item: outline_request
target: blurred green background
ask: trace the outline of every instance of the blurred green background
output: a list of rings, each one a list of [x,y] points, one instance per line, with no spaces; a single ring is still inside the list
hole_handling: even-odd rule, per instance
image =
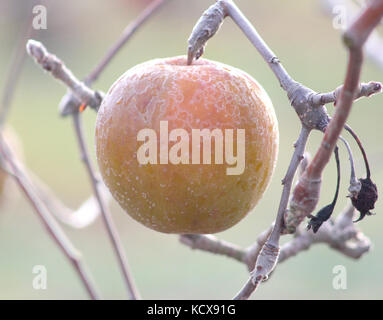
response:
[[[135,222],[113,202],[111,209],[121,235],[138,288],[145,299],[231,299],[249,277],[245,266],[227,258],[191,250],[178,242],[177,236],[161,234],[148,229]],[[70,119],[59,118],[57,106],[66,88],[42,72],[28,56],[15,95],[9,121],[22,140],[26,163],[68,206],[77,207],[91,192],[87,177],[80,159]],[[319,1],[238,0],[237,3],[277,55],[294,78],[317,91],[329,91],[341,84],[344,76],[347,56],[340,40],[339,32],[333,28],[331,18],[324,13]],[[17,193],[15,199],[0,209],[0,299],[86,299],[87,295],[71,265],[52,241],[23,196]],[[381,229],[383,224],[383,203],[378,201],[375,211],[377,215],[365,219],[358,225],[374,243],[373,250],[358,261],[351,260],[323,245],[315,246],[278,266],[270,281],[264,284],[253,297],[257,299],[347,299],[383,299],[383,238]],[[272,73],[246,38],[231,20],[227,19],[219,32],[207,45],[205,57],[244,69],[261,83],[272,98],[279,121],[280,133],[280,149],[277,167],[272,182],[260,203],[241,223],[216,236],[243,246],[249,245],[273,220],[276,214],[282,188],[280,182],[287,168],[299,130],[299,122],[285,95]],[[34,38],[43,42],[49,50],[57,55],[81,78],[88,74],[118,37],[123,29],[149,1],[117,0],[103,1],[45,1],[48,11],[48,30],[34,31]],[[172,0],[141,28],[107,68],[93,87],[105,91],[127,69],[148,59],[178,55],[186,53],[186,41],[196,21],[212,1],[194,0]],[[102,223],[99,218],[95,223],[79,231],[63,226],[73,242],[82,252],[105,298],[124,299],[126,295],[123,282]],[[379,188],[383,189],[383,132],[381,125],[383,114],[383,94],[356,102],[348,122],[359,134],[369,155],[374,178]],[[13,51],[31,8],[31,2],[24,0],[0,0],[0,86],[3,87]],[[325,171],[320,207],[332,201],[336,180],[333,160]],[[349,167],[345,150],[341,148],[343,177],[341,193],[336,209],[337,214],[345,207],[349,175]],[[48,290],[33,290],[33,265],[45,265],[48,272]],[[334,290],[332,286],[333,275],[332,270],[335,265],[344,265],[347,269],[347,290]],[[86,109],[84,119],[89,147],[94,160],[94,134],[95,112]],[[363,68],[362,81],[383,81],[383,71],[367,60]],[[354,143],[350,140],[356,157],[358,176],[365,176],[360,154]],[[314,152],[319,144],[321,133],[313,133],[309,141],[308,151]],[[282,242],[288,241],[290,237],[284,236]]]

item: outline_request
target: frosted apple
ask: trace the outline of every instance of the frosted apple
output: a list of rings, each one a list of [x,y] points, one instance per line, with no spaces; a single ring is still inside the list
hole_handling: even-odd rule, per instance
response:
[[[237,223],[253,209],[266,189],[275,167],[278,148],[278,129],[276,116],[270,99],[265,91],[251,76],[240,70],[217,62],[201,59],[188,66],[185,57],[175,57],[145,62],[127,71],[110,88],[103,101],[97,116],[95,139],[97,159],[102,177],[114,197],[124,210],[137,221],[152,229],[167,233],[215,233],[229,228]]]

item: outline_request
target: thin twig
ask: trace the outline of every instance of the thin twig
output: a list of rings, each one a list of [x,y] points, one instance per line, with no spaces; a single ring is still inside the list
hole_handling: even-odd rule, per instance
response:
[[[227,13],[233,20],[238,26],[257,50],[274,73],[278,79],[282,88],[287,92],[292,91],[297,84],[291,77],[284,68],[277,57],[274,53],[263,40],[254,27],[250,22],[235,4],[232,0],[218,0],[224,6]]]
[[[358,136],[349,125],[345,124],[345,130],[349,132],[356,142],[362,154],[364,161],[366,170],[366,174],[367,178],[370,178],[371,174],[370,168],[367,156],[364,148]]]
[[[131,38],[135,33],[149,18],[155,14],[160,7],[168,0],[153,0],[139,15],[139,16],[126,27],[120,37],[117,41],[108,51],[104,57],[100,62],[94,69],[86,78],[84,82],[88,85],[96,81],[102,72],[120,50]]]
[[[350,146],[348,142],[341,136],[339,136],[339,138],[344,144],[346,148],[349,155],[349,160],[351,169],[350,180],[350,184],[348,190],[350,192],[351,196],[356,196],[359,192],[361,188],[361,184],[359,180],[357,179],[355,171],[354,161],[352,151]]]
[[[140,299],[140,297],[133,280],[125,252],[117,230],[110,213],[102,197],[99,187],[99,183],[94,173],[95,172],[90,161],[85,141],[80,117],[78,113],[73,113],[73,122],[80,151],[82,161],[83,161],[90,179],[94,194],[99,204],[102,217],[108,233],[108,235],[111,241],[116,255],[118,259],[119,265],[125,281],[131,299],[134,300]]]
[[[251,277],[250,277],[245,284],[241,289],[236,295],[233,299],[234,300],[248,300],[251,295],[258,287],[260,285],[261,281],[253,282],[253,278]]]
[[[102,93],[92,90],[82,82],[76,78],[73,74],[65,65],[61,60],[54,55],[48,52],[44,45],[40,42],[30,39],[27,43],[26,48],[29,55],[34,58],[36,63],[40,65],[45,71],[49,72],[52,76],[65,84],[73,93],[80,102],[85,104],[96,110],[98,110],[102,100]]]
[[[312,96],[312,101],[313,105],[317,105],[318,106],[330,103],[335,103],[335,105],[340,93],[344,86],[342,85],[338,87],[338,88],[331,92],[325,93],[318,93]],[[382,88],[382,84],[379,82],[374,82],[372,81],[368,83],[361,83],[356,94],[354,99],[356,100],[362,97],[368,97],[374,94],[381,92]]]
[[[298,139],[294,146],[295,148],[288,170],[282,182],[283,186],[282,194],[275,223],[269,238],[268,238],[254,261],[255,261],[254,271],[252,275],[253,283],[253,290],[257,289],[260,282],[264,281],[273,270],[277,264],[279,252],[279,239],[281,235],[281,231],[284,227],[284,219],[294,176],[302,159],[310,130],[303,125]],[[249,285],[244,287],[245,291],[249,289]],[[238,295],[241,296],[241,290]]]
[[[371,244],[369,240],[357,229],[357,225],[352,221],[355,210],[352,205],[348,205],[339,215],[335,221],[326,221],[316,234],[304,228],[298,228],[293,239],[288,242],[281,247],[278,259],[278,264],[283,262],[310,248],[313,244],[326,244],[331,248],[353,259],[358,259],[370,250]],[[271,232],[272,226],[258,236],[257,241],[252,245],[245,249],[229,242],[220,240],[213,236],[209,235],[183,235],[179,238],[181,242],[192,249],[196,249],[207,252],[228,257],[245,264],[249,270],[253,270],[259,253]],[[247,282],[241,294],[242,298],[249,294],[251,289],[254,289],[254,284]]]
[[[274,234],[272,234],[272,241],[276,244],[279,240],[280,232],[276,230],[280,230],[284,227],[280,224],[284,223],[283,215],[285,215],[288,202],[293,181],[294,177],[299,166],[300,161],[303,159],[305,149],[310,131],[306,127],[302,127],[301,130],[300,135],[297,141],[294,145],[295,150],[291,160],[286,174],[282,182],[283,186],[283,189],[279,207],[276,220],[277,225],[274,229]]]
[[[187,234],[180,236],[180,242],[192,249],[197,249],[209,252],[215,254],[223,255],[232,258],[241,262],[245,262],[245,252],[238,246],[222,240],[219,240],[215,237],[211,235]]]
[[[84,80],[84,84],[89,87],[91,86],[93,82],[97,80],[101,74],[116,55],[131,38],[140,27],[152,16],[158,11],[167,0],[154,0],[141,12],[139,16],[126,27],[118,39],[107,52],[102,59]],[[61,116],[73,115],[72,114],[78,111],[81,105],[81,101],[70,90],[62,99],[59,106]],[[98,111],[98,108],[94,110]]]
[[[73,265],[84,285],[89,295],[93,299],[100,299],[100,296],[96,288],[92,277],[89,272],[87,267],[83,261],[81,254],[73,245],[62,229],[60,225],[58,224],[44,204],[35,193],[34,188],[28,180],[25,174],[21,169],[2,137],[0,135],[0,151],[2,158],[6,161],[10,168],[13,177],[32,205],[50,235]]]

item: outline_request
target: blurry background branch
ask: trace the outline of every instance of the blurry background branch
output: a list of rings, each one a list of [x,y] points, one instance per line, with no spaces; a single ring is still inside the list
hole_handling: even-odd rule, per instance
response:
[[[155,14],[157,10],[169,0],[152,0],[149,4],[139,15],[136,19],[131,22],[124,30],[120,37],[113,45],[108,51],[106,55],[102,59],[100,62],[86,78],[85,83],[90,86],[94,81],[96,81],[102,72],[111,61],[114,57],[119,51],[131,38],[135,33],[149,18]]]
[[[97,111],[102,101],[103,94],[97,91],[94,91],[89,87],[92,82],[97,79],[104,69],[123,46],[146,20],[150,18],[166,0],[155,0],[130,24],[126,28],[121,36],[108,52],[102,60],[90,74],[83,83],[77,79],[69,69],[65,66],[63,62],[54,55],[49,53],[41,43],[30,39],[27,44],[27,51],[43,69],[51,73],[53,77],[61,81],[67,86],[70,91],[62,100],[60,104],[61,115],[72,114],[75,132],[78,143],[81,156],[90,179],[94,194],[105,226],[120,266],[130,298],[135,300],[140,298],[138,291],[134,283],[130,270],[125,252],[116,227],[104,199],[103,192],[104,187],[100,188],[100,182],[96,175],[90,160],[89,153],[87,149],[83,132],[80,114],[88,104],[93,109]],[[92,201],[89,205],[94,205]]]
[[[88,270],[88,268],[82,259],[81,253],[75,248],[60,226],[56,221],[35,192],[35,188],[21,168],[17,161],[3,139],[2,134],[0,137],[0,153],[4,169],[8,171],[15,180],[24,194],[28,199],[52,238],[56,242],[58,246],[73,265],[84,285],[89,295],[93,299],[100,299],[100,296],[96,288],[92,277]]]
[[[58,209],[58,205],[56,208],[47,208],[39,197],[44,195],[50,190],[40,181],[40,186],[44,188],[44,192],[40,192],[36,194],[37,187],[35,188],[33,184],[29,182],[25,172],[23,172],[20,159],[16,159],[4,140],[3,127],[10,108],[13,95],[17,85],[17,81],[21,72],[26,55],[25,46],[28,37],[32,35],[32,10],[30,10],[30,14],[26,20],[23,32],[19,39],[19,43],[16,48],[13,57],[8,76],[6,80],[2,96],[0,108],[0,162],[2,167],[17,183],[26,196],[47,229],[49,234],[73,265],[83,283],[86,290],[92,299],[99,299],[100,295],[94,284],[93,278],[86,265],[83,261],[81,253],[74,247],[52,215],[50,209]],[[52,196],[49,201],[60,205],[60,210],[55,212],[73,226],[74,222],[78,227],[79,223],[78,218],[70,218],[68,209],[56,198]],[[90,209],[88,214],[92,216],[97,216],[97,212],[87,203],[86,208]],[[89,218],[81,221],[83,227],[91,222]],[[31,5],[35,4],[34,0]],[[38,177],[35,177],[36,182]],[[11,141],[14,143],[18,141]]]
[[[91,196],[80,205],[78,209],[74,210],[65,205],[45,183],[32,172],[29,172],[29,176],[31,177],[35,187],[35,190],[48,209],[62,222],[74,228],[79,229],[86,227],[95,221],[100,215],[100,209],[97,200],[94,196]],[[100,180],[100,193],[106,204],[108,204],[111,199],[111,194],[104,184]]]
[[[117,257],[131,299],[138,299],[139,295],[131,277],[126,256],[117,231],[107,206],[110,196],[104,185],[97,177],[91,164],[85,142],[79,113],[88,105],[97,111],[102,100],[102,93],[90,89],[89,85],[98,78],[101,73],[117,53],[145,21],[149,19],[166,0],[154,0],[124,31],[121,37],[87,78],[86,83],[79,81],[67,67],[55,56],[49,53],[41,43],[33,40],[27,42],[27,51],[43,69],[49,72],[56,78],[62,81],[70,91],[63,99],[61,105],[61,113],[65,115],[72,114],[75,132],[79,145],[81,156],[89,175],[95,196],[87,200],[78,210],[74,212],[65,206],[44,183],[34,176],[36,186],[30,185],[25,191],[35,208],[48,226],[52,235],[67,255],[74,263],[75,267],[79,271],[92,298],[98,298],[89,278],[86,274],[79,258],[74,255],[72,250],[66,249],[65,240],[61,242],[61,232],[53,219],[43,218],[48,215],[45,213],[43,203],[50,209],[55,211],[56,216],[65,223],[77,228],[83,227],[94,221],[100,212]],[[20,49],[16,52],[12,70],[5,89],[3,97],[0,117],[2,125],[8,112],[13,91],[15,87],[17,77],[21,70],[22,61],[25,56],[24,46],[26,39],[30,36],[32,28],[31,20],[27,20],[28,31],[21,40]],[[15,176],[21,188],[25,188],[20,177]],[[3,145],[3,155],[5,155],[5,145]],[[7,159],[13,164],[11,158]]]
[[[25,44],[28,38],[33,34],[32,22],[33,16],[31,9],[23,27],[21,35],[19,36],[18,43],[14,50],[9,68],[7,79],[4,86],[2,93],[0,107],[0,130],[2,129],[9,111],[11,104],[12,99],[17,85],[18,80],[22,70],[26,56],[25,48]],[[36,2],[32,1],[32,5]]]

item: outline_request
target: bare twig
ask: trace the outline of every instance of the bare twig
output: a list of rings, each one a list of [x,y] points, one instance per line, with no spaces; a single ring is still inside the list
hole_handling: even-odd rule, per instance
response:
[[[352,205],[348,205],[338,217],[335,221],[326,221],[316,234],[303,228],[298,228],[293,239],[282,246],[279,253],[278,264],[308,249],[312,244],[327,244],[332,248],[349,257],[354,259],[358,259],[371,248],[370,242],[356,227],[352,220],[355,210]],[[192,249],[195,249],[232,258],[247,265],[250,270],[254,269],[255,261],[260,250],[270,233],[271,227],[262,233],[257,239],[256,243],[245,249],[241,248],[236,245],[229,242],[220,240],[213,236],[209,235],[181,235],[180,241]]]
[[[250,246],[246,249],[245,250],[246,253],[245,260],[246,263],[249,271],[252,271],[254,269],[256,261],[262,248],[269,237],[271,233],[274,228],[274,224],[271,224],[269,228],[264,231],[258,236],[256,241]]]
[[[260,281],[254,282],[252,277],[250,277],[245,284],[241,289],[236,295],[233,299],[234,300],[245,300],[249,299],[249,298],[253,292],[257,289],[261,282]]]
[[[245,263],[248,267],[249,271],[253,270],[256,259],[262,247],[266,241],[270,234],[273,226],[272,224],[269,228],[259,235],[255,243],[245,249],[241,248],[238,246],[229,242],[217,239],[215,236],[209,235],[192,234],[180,235],[180,242],[194,250],[196,249],[208,252],[219,255],[228,256],[226,257],[232,258],[240,262]]]
[[[371,244],[369,240],[360,232],[352,221],[355,209],[350,205],[343,210],[335,221],[326,221],[316,234],[304,228],[298,228],[293,239],[282,246],[280,252],[278,259],[278,264],[281,263],[298,254],[309,249],[312,245],[319,244],[326,244],[331,248],[353,259],[358,259],[370,250]],[[181,235],[180,242],[192,248],[232,258],[246,265],[249,270],[253,270],[257,258],[260,251],[271,232],[272,226],[270,228],[261,233],[256,242],[251,246],[245,249],[239,247],[229,242],[220,240],[213,236],[209,235]],[[251,277],[234,299],[247,299],[260,283],[258,282],[254,283]]]
[[[77,79],[70,70],[66,67],[64,63],[54,55],[48,52],[41,42],[33,40],[29,40],[26,47],[29,55],[35,59],[36,63],[40,64],[41,67],[52,74],[52,76],[61,81],[69,88],[80,102],[85,104],[96,110],[98,110],[102,100],[102,93],[92,90],[88,87],[82,82]]]
[[[368,159],[366,153],[362,144],[358,136],[349,125],[345,124],[345,130],[349,132],[356,142],[362,154],[364,161],[366,169],[366,174],[367,178],[370,178],[371,174]]]
[[[128,291],[131,299],[135,300],[140,299],[140,297],[133,280],[125,252],[117,230],[109,211],[103,200],[99,186],[99,182],[95,176],[93,167],[90,161],[83,134],[81,119],[78,112],[73,115],[73,121],[81,155],[83,161],[90,179],[94,194],[100,207],[102,217],[117,257],[119,262],[120,268],[123,274]]]
[[[93,279],[89,272],[87,267],[83,261],[81,254],[73,245],[60,226],[56,221],[35,192],[35,189],[21,169],[2,137],[0,135],[0,152],[3,159],[5,160],[9,167],[13,177],[32,205],[50,235],[73,265],[84,285],[89,295],[93,299],[99,299],[100,297],[94,284]]]
[[[230,243],[226,241],[220,240],[215,237],[211,235],[187,234],[180,236],[180,242],[192,249],[197,249],[209,252],[215,254],[223,255],[232,258],[241,262],[244,262],[246,259],[246,253],[238,246]]]
[[[343,84],[331,92],[321,94],[319,92],[311,97],[313,105],[317,105],[318,106],[330,103],[336,103],[340,93],[343,88]],[[372,81],[368,83],[362,83],[360,84],[354,99],[356,100],[362,97],[368,97],[371,95],[381,92],[382,88],[382,84],[379,82],[374,82]]]
[[[355,171],[354,161],[351,148],[348,142],[341,136],[339,136],[339,138],[344,144],[346,148],[349,155],[349,160],[351,169],[350,180],[350,184],[348,190],[350,192],[351,196],[356,195],[358,194],[361,188],[361,184],[359,180],[357,179]]]
[[[168,0],[153,0],[140,14],[139,16],[126,27],[121,36],[117,41],[108,51],[104,57],[101,61],[90,74],[86,77],[85,82],[88,86],[100,77],[99,76],[105,68],[119,51],[131,38],[135,33],[149,18],[155,14],[160,7]]]
[[[97,80],[100,75],[105,69],[106,67],[123,47],[132,37],[139,28],[151,17],[169,0],[153,0],[141,13],[140,15],[127,26],[119,38],[108,51],[102,59],[84,80],[84,82],[89,88],[93,82]],[[69,91],[62,99],[59,106],[60,110],[60,114],[63,116],[71,115],[75,112],[79,110],[81,103],[78,98]]]

